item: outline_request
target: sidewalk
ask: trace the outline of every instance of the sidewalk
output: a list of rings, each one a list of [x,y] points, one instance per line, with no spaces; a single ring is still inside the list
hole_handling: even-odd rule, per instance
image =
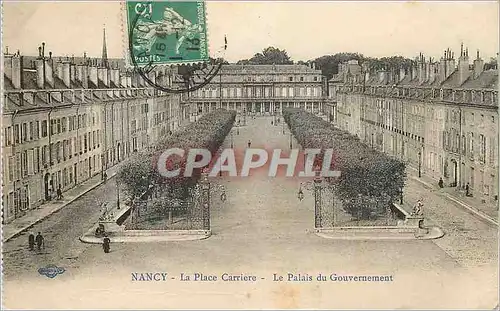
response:
[[[498,209],[498,205],[494,203],[482,203],[479,198],[471,197],[466,197],[464,191],[459,191],[454,187],[449,187],[439,188],[438,181],[424,175],[420,178],[418,178],[417,169],[407,165],[408,171],[408,177],[409,177],[436,191],[440,195],[456,203],[466,209],[470,212],[489,222],[498,226],[498,218],[499,214]]]
[[[2,229],[3,241],[4,243],[13,238],[19,235],[30,228],[37,223],[60,210],[80,197],[103,183],[101,179],[101,174],[99,173],[88,180],[63,193],[63,200],[53,201],[43,204],[35,209],[27,211],[25,215],[10,222],[10,223],[2,225]],[[118,170],[122,163],[120,163],[106,170],[108,180],[117,174]]]

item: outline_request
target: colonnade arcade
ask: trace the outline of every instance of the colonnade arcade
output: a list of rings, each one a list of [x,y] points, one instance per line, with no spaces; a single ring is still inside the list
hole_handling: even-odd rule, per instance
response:
[[[194,114],[199,113],[207,113],[216,109],[221,108],[229,110],[234,110],[241,112],[254,113],[260,115],[272,115],[274,112],[281,113],[283,109],[288,107],[301,108],[316,114],[322,111],[323,107],[323,103],[319,101],[305,101],[285,102],[287,101],[279,102],[260,101],[238,102],[227,102],[225,101],[221,103],[216,101],[210,102],[198,102],[192,103],[193,111]]]

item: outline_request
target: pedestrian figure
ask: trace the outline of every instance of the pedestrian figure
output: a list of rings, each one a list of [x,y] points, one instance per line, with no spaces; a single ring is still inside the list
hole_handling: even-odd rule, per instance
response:
[[[29,248],[32,252],[34,250],[35,240],[35,236],[31,231],[28,238]]]
[[[440,178],[438,184],[439,187],[442,188],[443,188],[443,180],[444,179]]]
[[[38,232],[38,233],[35,239],[36,241],[38,251],[40,251],[44,245],[44,239],[42,235],[41,236],[41,232]]]
[[[251,146],[251,141],[249,139],[248,144],[248,148],[252,147]]]
[[[105,253],[109,253],[110,249],[110,239],[105,235],[104,239],[103,240],[103,249]]]
[[[470,194],[469,189],[470,191],[469,183],[467,183],[465,187],[466,192],[466,196],[470,196]]]
[[[107,178],[107,174],[108,173],[104,172],[103,177],[104,182],[106,182]]]
[[[57,195],[57,200],[61,200],[63,197],[60,183],[59,185],[56,193]]]
[[[273,121],[271,121],[271,125],[274,125]]]

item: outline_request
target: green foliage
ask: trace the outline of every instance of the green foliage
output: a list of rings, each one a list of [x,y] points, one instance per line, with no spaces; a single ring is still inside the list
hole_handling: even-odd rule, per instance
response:
[[[351,60],[356,60],[361,61],[365,58],[362,54],[354,53],[348,53],[342,52],[344,53],[338,53],[334,55],[328,55],[322,56],[313,60],[316,64],[316,68],[322,70],[322,74],[330,80],[333,76],[333,75],[338,73],[338,67],[339,63],[342,63]]]
[[[366,218],[379,213],[386,206],[397,200],[404,185],[406,175],[404,163],[388,156],[371,148],[354,136],[337,128],[320,118],[301,109],[287,107],[284,111],[284,118],[295,137],[303,148],[333,149],[334,153],[332,168],[341,172],[341,177],[329,181],[334,185],[336,195],[341,199],[346,210],[355,216],[360,216]],[[358,209],[361,209],[360,215],[358,215]]]
[[[142,151],[134,155],[127,160],[120,169],[118,174],[119,182],[125,185],[130,194],[135,198],[148,190],[149,186],[160,187],[161,191],[167,192],[171,193],[173,198],[180,199],[187,197],[187,189],[194,185],[200,177],[201,173],[199,169],[195,170],[192,177],[183,177],[188,151],[193,148],[208,149],[213,155],[222,144],[225,138],[229,133],[235,120],[236,112],[223,109],[219,109],[205,115],[196,122],[191,123],[183,129],[172,134],[159,141],[150,151]],[[180,168],[181,170],[179,176],[172,178],[166,178],[160,175],[158,171],[158,159],[163,152],[171,148],[179,148],[185,151],[185,157],[169,157],[167,164],[170,170]]]
[[[485,63],[484,68],[484,70],[498,69],[498,65],[497,58],[493,58],[492,56],[489,61]]]
[[[281,50],[277,48],[273,47],[267,47],[260,53],[255,54],[253,57],[248,60],[241,60],[236,63],[239,64],[244,64],[242,65],[251,64],[257,65],[286,64],[293,64],[293,62],[290,58],[285,50]]]
[[[323,75],[330,79],[336,74],[338,74],[338,64],[353,60],[357,60],[361,64],[366,63],[368,70],[372,71],[375,70],[395,68],[409,68],[412,64],[412,60],[401,56],[396,56],[377,58],[366,57],[362,54],[356,53],[347,53],[343,52],[341,53],[337,53],[333,55],[328,55],[322,56],[313,60],[316,64],[317,68],[321,70]]]

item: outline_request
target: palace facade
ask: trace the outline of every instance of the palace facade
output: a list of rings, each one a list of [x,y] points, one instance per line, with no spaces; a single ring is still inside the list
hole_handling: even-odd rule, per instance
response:
[[[78,58],[54,58],[51,53],[46,54],[44,45],[39,48],[38,57],[23,56],[19,54],[4,54],[4,83],[2,124],[3,128],[2,150],[3,154],[2,194],[3,212],[3,222],[7,223],[44,203],[53,199],[59,186],[63,192],[103,172],[108,168],[124,160],[135,151],[148,146],[189,120],[182,119],[186,113],[180,102],[180,96],[165,93],[147,85],[139,75],[121,68],[107,60],[105,45],[102,59]],[[167,76],[172,74],[164,68],[150,73],[156,76]]]
[[[224,108],[230,110],[235,110],[240,113],[263,115],[270,115],[281,112],[284,107],[299,107],[316,114],[323,110],[323,92],[321,71],[315,69],[313,65],[240,65],[223,65],[217,76],[206,86],[190,93],[183,94],[182,101],[190,104],[191,112],[191,118],[195,119],[197,115],[209,112],[217,108]]]
[[[456,64],[453,52],[447,49],[439,61],[427,60],[421,54],[415,61],[411,68],[389,68],[373,73],[368,71],[366,64],[360,65],[354,60],[339,66],[339,74],[329,81],[329,99],[325,111],[336,126],[357,136],[374,148],[401,159],[422,173],[437,180],[442,177],[446,186],[455,186],[463,189],[468,184],[472,195],[490,203],[498,200],[498,69],[484,70],[484,61],[480,58],[479,50],[471,65],[468,50],[463,48]]]

